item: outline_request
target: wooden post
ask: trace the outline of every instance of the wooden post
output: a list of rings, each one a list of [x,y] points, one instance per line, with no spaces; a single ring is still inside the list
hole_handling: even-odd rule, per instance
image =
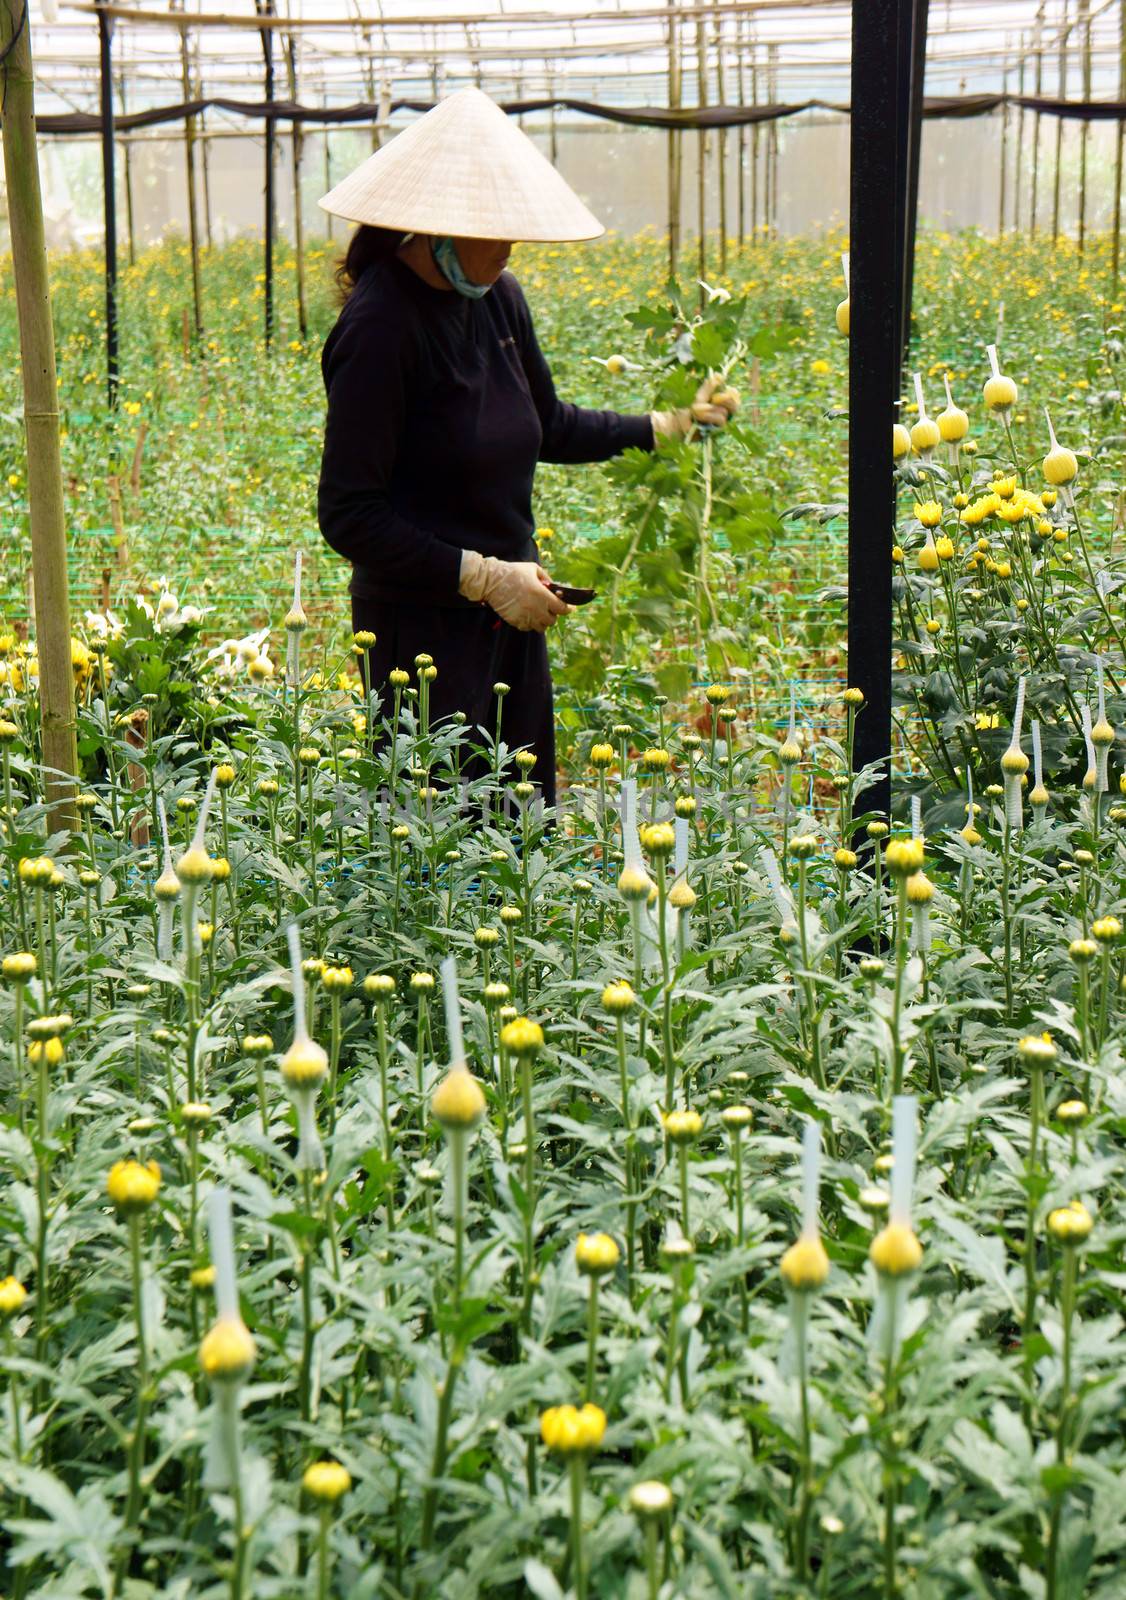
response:
[[[1002,106],[1002,121],[1000,155],[999,188],[999,212],[998,235],[1003,238],[1005,231],[1006,182],[1007,172],[1007,153],[1009,110],[1006,98]],[[1005,97],[1008,93],[1009,75],[1007,69],[1002,75],[1002,92]],[[1006,54],[1009,47],[1006,40]]]
[[[27,9],[22,0],[0,0],[0,50],[4,51],[2,141],[13,271],[16,291],[24,403],[42,747],[48,832],[78,828],[73,800],[78,766],[73,672],[71,662],[70,619],[56,365],[46,245],[35,128],[33,67]]]
[[[1052,235],[1053,244],[1057,239],[1059,231],[1063,118],[1057,116],[1056,124]],[[1067,82],[1067,74],[1068,0],[1063,0],[1063,21],[1059,35],[1059,100],[1066,100]]]
[[[190,259],[193,306],[194,336],[197,346],[202,343],[203,333],[202,300],[199,252],[200,246],[196,178],[196,123],[194,115],[188,114],[184,120],[185,171],[187,191]],[[192,79],[188,30],[181,27],[180,39],[182,92],[186,103],[192,100]]]
[[[667,135],[667,169],[668,263],[670,280],[677,281],[681,246],[681,205],[680,130],[671,126]],[[681,102],[680,51],[680,33],[676,17],[669,15],[668,26],[667,103],[670,110],[679,109]]]
[[[291,153],[294,217],[294,240],[299,336],[304,341],[308,335],[308,325],[306,295],[305,245],[301,182],[301,165],[303,152],[304,132],[300,122],[294,118],[291,129]],[[298,83],[296,53],[296,36],[290,32],[285,41],[285,56],[288,78],[289,97],[296,104],[298,97]]]
[[[721,274],[725,274],[727,269],[727,233],[728,229],[727,208],[727,137],[725,129],[719,128],[716,140],[719,183],[719,269]],[[724,38],[722,22],[717,19],[714,36],[716,55],[716,84],[717,102],[722,107],[726,102],[723,56]]]
[[[1041,114],[1038,109],[1033,116],[1032,167],[1030,205],[1030,234],[1035,237],[1038,221],[1038,189],[1041,136]],[[1045,4],[1042,0],[1035,19],[1034,38],[1035,71],[1034,80],[1034,93],[1038,101],[1043,95],[1043,27]]]
[[[127,239],[129,264],[134,266],[136,258],[134,198],[131,164],[131,139],[127,134],[122,140],[124,159],[124,182],[126,202]],[[121,112],[124,117],[127,111],[125,77],[123,72],[118,79],[118,92]]]
[[[1079,255],[1083,254],[1085,249],[1088,154],[1090,130],[1090,119],[1084,118],[1081,124],[1080,137],[1080,165],[1079,188],[1078,245]],[[1082,92],[1084,102],[1090,103],[1092,77],[1090,0],[1078,0],[1078,22],[1082,30]]]
[[[101,145],[103,180],[104,246],[107,399],[110,410],[116,411],[119,382],[117,299],[117,237],[112,56],[113,19],[98,11],[99,35],[101,131]]]
[[[1118,288],[1120,260],[1124,124],[1120,119],[1117,124],[1116,135],[1112,253],[1112,284],[1115,294]],[[1126,96],[1126,0],[1119,0],[1119,24],[1120,28],[1118,96],[1120,101]]]
[[[697,177],[698,279],[706,280],[706,210],[707,134],[705,128],[701,127],[697,130],[697,154],[698,168]],[[707,50],[703,7],[706,0],[697,0],[696,42],[697,104],[702,111],[707,105]],[[699,294],[702,301],[703,291],[701,287]]]

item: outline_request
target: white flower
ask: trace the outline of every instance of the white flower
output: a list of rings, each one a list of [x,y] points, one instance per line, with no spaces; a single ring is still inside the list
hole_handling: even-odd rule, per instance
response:
[[[731,291],[721,286],[711,286],[702,280],[696,281],[705,292],[709,303],[716,302],[723,304],[731,300]]]
[[[270,628],[266,627],[238,639],[228,638],[207,652],[206,665],[213,665],[222,677],[234,678],[242,668],[252,661],[267,654]]]
[[[84,614],[83,620],[85,629],[88,634],[101,638],[110,639],[120,638],[125,630],[123,624],[112,611],[98,612],[88,610]]]

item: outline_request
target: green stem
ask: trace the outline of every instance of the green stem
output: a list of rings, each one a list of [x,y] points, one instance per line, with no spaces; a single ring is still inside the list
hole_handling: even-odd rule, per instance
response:
[[[572,1560],[576,1600],[587,1600],[587,1577],[584,1564],[582,1514],[585,1473],[585,1458],[581,1453],[570,1457],[571,1526]]]
[[[424,1551],[430,1548],[433,1536],[437,1507],[438,1483],[444,1472],[446,1463],[448,1433],[455,1387],[462,1357],[460,1347],[455,1344],[440,1398],[434,1452],[430,1476],[431,1480],[425,1495],[420,1543]]]
[[[592,1273],[589,1280],[588,1326],[588,1344],[585,1401],[593,1401],[595,1378],[598,1331],[598,1276]]]

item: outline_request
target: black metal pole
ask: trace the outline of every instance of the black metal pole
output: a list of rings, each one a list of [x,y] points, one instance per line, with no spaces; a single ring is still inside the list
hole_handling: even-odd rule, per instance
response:
[[[884,775],[860,797],[862,809],[890,815],[892,568],[890,553],[895,517],[891,430],[901,352],[899,316],[887,312],[902,304],[904,191],[899,186],[901,74],[899,27],[904,0],[866,0],[852,7],[850,235],[851,323],[849,346],[849,427],[848,682],[863,691],[867,703],[856,724],[855,755],[857,767],[882,760]]]
[[[119,372],[117,301],[117,232],[112,53],[113,19],[99,9],[98,17],[100,52],[100,97],[104,216],[104,252],[107,400],[111,411],[117,407]]]
[[[902,359],[906,360],[910,337],[917,227],[919,180],[922,136],[927,33],[930,0],[901,0],[901,9],[911,8],[911,78],[908,96],[907,167],[904,195],[904,252],[902,278],[901,342]]]
[[[274,328],[274,292],[273,276],[275,217],[275,190],[274,177],[275,155],[275,118],[268,110],[265,115],[264,239],[264,338],[267,349],[271,346]],[[264,94],[267,105],[272,105],[274,93],[273,30],[267,26],[261,30],[264,56]],[[274,15],[273,0],[255,0],[259,15],[269,17]]]

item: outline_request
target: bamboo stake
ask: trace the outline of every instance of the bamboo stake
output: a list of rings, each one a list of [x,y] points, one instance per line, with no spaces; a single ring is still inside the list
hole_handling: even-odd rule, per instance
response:
[[[303,342],[308,336],[305,259],[305,244],[301,181],[301,168],[304,140],[302,125],[294,120],[291,133],[291,152],[294,218],[294,238],[299,335]],[[296,52],[296,39],[292,33],[286,36],[285,55],[290,96],[293,103],[298,100]]]
[[[1080,255],[1084,254],[1086,234],[1087,179],[1090,127],[1089,119],[1082,120],[1080,135],[1080,159],[1078,245]],[[1092,83],[1090,0],[1078,0],[1078,22],[1083,31],[1082,84],[1084,102],[1090,102]]]
[[[1117,123],[1114,187],[1114,201],[1112,255],[1112,284],[1115,294],[1118,287],[1120,260],[1124,127],[1121,120]],[[1120,0],[1119,11],[1120,36],[1119,45],[1119,83],[1118,93],[1120,101],[1126,89],[1126,0]]]
[[[193,114],[184,118],[184,145],[187,194],[194,333],[197,347],[202,343],[203,333],[202,298],[199,251],[199,230],[195,158],[196,120]],[[182,91],[186,102],[192,100],[192,80],[188,36],[186,30],[180,34],[181,52],[181,71]]]
[[[27,454],[43,762],[49,830],[76,830],[74,775],[77,771],[75,704],[70,641],[70,616],[55,350],[34,116],[34,80],[26,0],[0,0],[0,48],[4,49],[2,138],[7,204],[19,326]]]
[[[697,215],[698,237],[698,279],[705,280],[707,275],[706,258],[706,219],[707,131],[701,127],[697,132]],[[707,53],[703,7],[703,0],[696,0],[698,14],[696,28],[697,105],[703,109],[707,103]],[[701,287],[699,294],[702,301],[703,291]]]
[[[1053,202],[1052,242],[1056,242],[1059,231],[1063,118],[1059,117],[1056,123],[1055,158]],[[1059,37],[1059,100],[1066,100],[1067,76],[1068,0],[1063,1],[1063,23]]]
[[[717,134],[717,153],[719,180],[719,268],[721,274],[725,274],[727,269],[727,138],[726,130],[721,128]],[[722,106],[726,104],[723,58],[724,38],[721,24],[717,22],[714,34],[716,57],[716,83],[717,103]]]
[[[1036,110],[1033,120],[1033,156],[1030,210],[1030,235],[1035,236],[1037,229],[1037,213],[1039,166],[1041,141],[1041,112]],[[1041,0],[1035,23],[1035,93],[1037,100],[1041,99],[1043,91],[1043,28],[1045,3]]]

